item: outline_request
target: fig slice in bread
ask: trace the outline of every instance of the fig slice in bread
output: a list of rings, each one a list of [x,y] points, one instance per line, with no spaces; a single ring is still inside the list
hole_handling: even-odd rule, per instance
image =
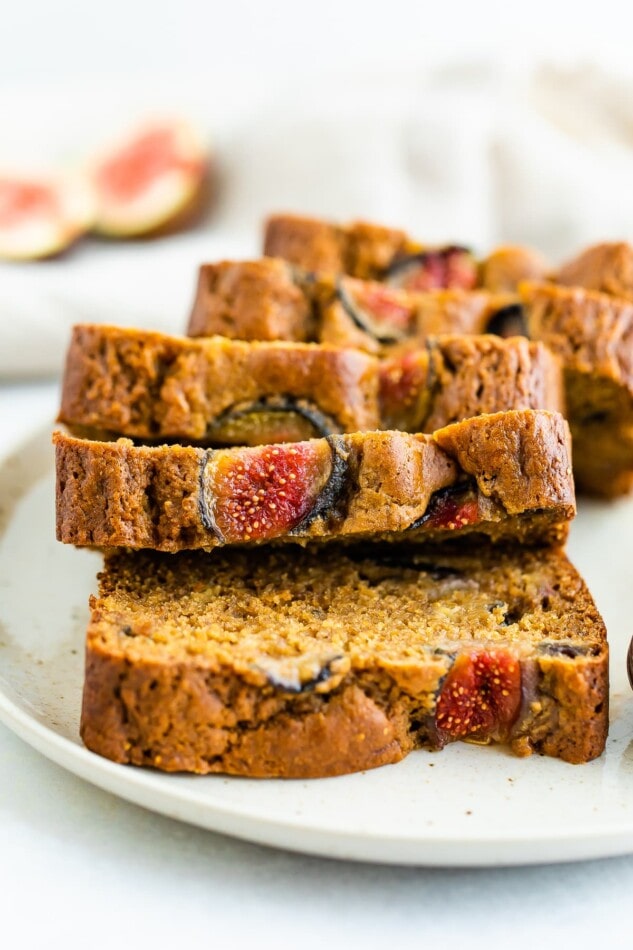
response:
[[[411,351],[381,360],[379,372],[379,394],[381,418],[384,428],[403,429],[410,431],[424,431],[424,425],[432,403],[434,371],[433,362],[429,357],[429,346],[425,348]]]
[[[264,397],[254,402],[237,404],[228,409],[208,427],[207,442],[218,445],[255,446],[267,443],[301,442],[312,438],[325,437],[341,430],[336,421],[322,412],[309,400],[280,395]]]
[[[380,343],[394,343],[406,338],[415,327],[415,308],[395,290],[376,282],[362,281],[354,278],[346,277],[337,281],[337,295],[344,310],[358,328],[368,333]]]
[[[416,253],[397,257],[387,270],[386,281],[390,286],[412,291],[426,291],[457,288],[469,290],[476,286],[478,278],[478,270],[476,261],[470,250],[462,246],[450,245],[445,247],[429,249]]]
[[[439,744],[443,745],[448,741],[467,737],[481,741],[505,741],[519,713],[521,702],[521,665],[516,655],[506,647],[465,651],[457,656],[441,688],[436,705],[435,722]]]
[[[414,546],[364,543],[360,546],[227,548],[213,553],[109,552],[101,575],[99,595],[91,599],[81,733],[88,748],[114,761],[175,772],[228,773],[254,777],[314,778],[344,774],[396,762],[417,748],[438,749],[453,741],[506,743],[518,756],[540,753],[578,764],[596,758],[604,749],[608,719],[608,651],[605,628],[586,586],[560,549],[455,549],[444,553]]]
[[[211,528],[223,543],[265,541],[289,533],[319,516],[324,516],[343,488],[345,479],[344,462],[328,440],[314,440],[297,444],[263,446],[239,450],[210,452],[202,475],[204,512]]]
[[[472,483],[468,482],[458,483],[439,490],[432,495],[428,508],[424,515],[411,525],[411,531],[425,526],[428,531],[458,531],[466,527],[477,524],[481,517],[479,510],[477,491]]]

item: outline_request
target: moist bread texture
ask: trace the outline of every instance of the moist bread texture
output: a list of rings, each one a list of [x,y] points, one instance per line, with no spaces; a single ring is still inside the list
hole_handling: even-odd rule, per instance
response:
[[[389,534],[399,537],[443,538],[474,532],[531,543],[561,542],[567,534],[567,523],[575,514],[568,425],[560,414],[529,409],[481,416],[442,428],[431,435],[379,432],[360,433],[300,443],[239,449],[207,450],[191,446],[135,446],[128,440],[97,442],[55,433],[57,485],[57,539],[80,546],[148,548],[166,551],[215,547],[222,544],[364,537]]]
[[[449,554],[406,545],[364,545],[360,548],[258,549],[172,555],[116,553],[107,557],[88,627],[81,733],[88,748],[112,760],[169,771],[220,772],[253,777],[311,778],[343,774],[397,762],[416,747],[439,748],[454,740],[507,743],[518,756],[537,752],[577,764],[597,757],[604,748],[608,714],[608,676],[605,628],[585,585],[562,552],[521,550]]]

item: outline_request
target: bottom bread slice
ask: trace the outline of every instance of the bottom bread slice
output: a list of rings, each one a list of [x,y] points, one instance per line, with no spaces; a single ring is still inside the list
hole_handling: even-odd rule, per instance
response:
[[[88,748],[117,762],[156,767],[167,771],[218,772],[257,777],[320,777],[347,773],[396,762],[417,747],[440,748],[450,741],[505,742],[520,756],[535,751],[579,764],[598,756],[604,748],[608,717],[608,655],[605,627],[583,580],[561,551],[480,551],[456,554],[400,545],[366,544],[351,548],[229,550],[170,555],[141,552],[108,554],[100,580],[100,594],[91,601],[81,733]]]

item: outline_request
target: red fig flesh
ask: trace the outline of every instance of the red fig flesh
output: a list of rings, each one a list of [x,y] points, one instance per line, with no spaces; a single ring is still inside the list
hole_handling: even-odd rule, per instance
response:
[[[208,157],[193,131],[186,123],[175,121],[166,121],[147,126],[112,148],[95,163],[92,174],[97,206],[96,231],[115,237],[131,237],[147,235],[170,226],[176,226],[179,220],[194,210],[201,200],[209,168]]]
[[[80,182],[72,184],[66,181],[0,173],[0,257],[15,260],[30,260],[51,256],[64,250],[90,226],[92,215],[92,206],[89,193]]]

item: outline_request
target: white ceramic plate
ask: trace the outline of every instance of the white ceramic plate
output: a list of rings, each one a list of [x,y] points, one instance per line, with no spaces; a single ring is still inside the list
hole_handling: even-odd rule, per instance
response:
[[[116,765],[83,749],[78,733],[83,657],[83,635],[88,616],[87,602],[100,562],[99,555],[62,546],[54,540],[52,451],[48,431],[39,432],[0,468],[0,719],[36,749],[82,778],[139,805],[190,823],[257,842],[325,856],[390,863],[467,866],[565,861],[633,852],[633,699],[624,674],[626,649],[633,625],[633,500],[613,504],[584,504],[574,526],[570,552],[587,579],[608,624],[612,649],[612,722],[606,755],[589,765],[575,766],[544,758],[517,759],[501,749],[456,744],[439,753],[415,752],[400,764],[342,778],[307,781],[257,781],[216,776],[202,777],[172,776]]]

